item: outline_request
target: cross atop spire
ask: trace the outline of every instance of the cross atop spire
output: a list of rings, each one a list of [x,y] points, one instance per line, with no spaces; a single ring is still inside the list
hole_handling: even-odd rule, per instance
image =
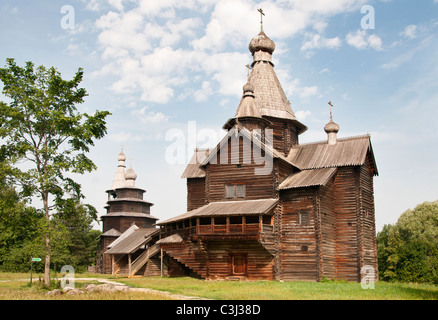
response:
[[[247,77],[249,78],[251,68],[250,64],[246,64],[245,66],[247,69]]]
[[[328,103],[330,106],[330,121],[332,121],[332,108],[333,106],[331,101],[328,102]]]
[[[261,27],[261,31],[263,31],[263,16],[266,14],[264,13],[262,8],[258,8],[260,9],[257,9],[261,16],[261,21],[260,19]]]

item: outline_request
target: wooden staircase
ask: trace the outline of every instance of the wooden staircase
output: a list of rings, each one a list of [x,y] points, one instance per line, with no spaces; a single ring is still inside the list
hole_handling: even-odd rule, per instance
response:
[[[134,276],[136,272],[146,264],[149,259],[157,253],[159,252],[160,248],[159,244],[154,244],[154,245],[150,247],[146,250],[131,263],[131,271],[129,275],[127,276],[131,277]]]
[[[273,231],[273,226],[272,228],[268,228],[265,226],[263,230],[263,232],[261,232],[259,236],[259,240],[258,240],[263,247],[273,256],[275,256],[277,252],[277,250],[275,246],[275,239],[276,239],[275,235]]]
[[[207,278],[207,259],[205,254],[198,244],[189,241],[179,243],[175,244],[161,244],[162,249],[171,257],[203,278]]]

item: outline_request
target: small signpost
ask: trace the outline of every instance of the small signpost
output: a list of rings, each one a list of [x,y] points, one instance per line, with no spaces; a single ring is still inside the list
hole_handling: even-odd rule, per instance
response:
[[[32,276],[33,266],[33,262],[40,262],[41,260],[41,258],[31,258],[31,266],[30,281],[30,287],[32,284]]]

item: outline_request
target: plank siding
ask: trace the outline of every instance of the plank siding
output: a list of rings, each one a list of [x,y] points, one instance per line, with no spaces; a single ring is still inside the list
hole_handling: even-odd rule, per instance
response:
[[[206,204],[205,185],[205,178],[189,178],[191,179],[187,179],[187,211],[190,211],[200,207]]]
[[[209,279],[226,279],[232,276],[230,268],[230,259],[231,255],[241,254],[246,255],[246,273],[244,277],[249,280],[273,280],[273,264],[274,266],[273,256],[257,241],[210,241],[208,244],[208,257]]]
[[[280,221],[280,251],[280,279],[288,281],[296,280],[307,281],[318,281],[317,250],[317,244],[315,230],[315,188],[302,189],[290,190],[283,192],[281,201],[282,209]],[[307,213],[309,218],[307,225],[301,225],[299,215],[302,213]]]
[[[334,176],[325,186],[321,186],[318,191],[320,216],[321,222],[321,243],[320,241],[321,249],[320,251],[322,264],[321,267],[321,275],[323,275],[330,279],[336,279],[336,218],[334,205],[333,201],[334,197]]]
[[[362,239],[360,256],[361,254],[361,267],[366,265],[374,267],[376,279],[377,280],[378,273],[376,239],[375,219],[374,198],[372,164],[369,153],[365,163],[360,169],[360,197],[361,201],[360,222],[362,226]]]
[[[239,149],[237,153],[237,146],[233,149],[231,139],[228,144],[228,160],[225,164],[219,159],[220,163],[216,164],[213,160],[208,166],[207,173],[208,181],[206,186],[208,190],[208,202],[231,200],[235,199],[226,198],[225,189],[225,185],[234,184],[245,184],[245,200],[251,200],[267,198],[273,198],[276,193],[275,186],[273,182],[274,176],[272,169],[267,174],[257,175],[255,170],[269,165],[273,167],[273,163],[256,164],[252,156],[251,141],[239,137]],[[272,159],[267,159],[267,161],[272,161]]]
[[[298,144],[298,139],[297,130],[295,126],[290,123],[290,121],[283,119],[268,117],[265,118],[271,122],[271,124],[267,129],[272,129],[273,133],[273,147],[277,150],[285,155],[287,155],[292,147],[293,146]]]
[[[359,281],[358,242],[357,200],[356,179],[357,172],[354,167],[344,167],[339,168],[335,180],[335,198],[334,200],[336,216],[336,263],[337,277],[349,281]]]

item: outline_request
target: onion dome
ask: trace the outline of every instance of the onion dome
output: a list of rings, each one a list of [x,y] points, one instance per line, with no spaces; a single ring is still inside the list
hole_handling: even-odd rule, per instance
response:
[[[263,51],[268,52],[272,54],[275,49],[275,43],[268,37],[266,35],[263,31],[260,31],[260,32],[257,36],[252,39],[249,45],[249,49],[252,54],[253,54],[258,51]]]
[[[126,159],[126,157],[124,153],[123,152],[122,150],[118,156],[118,161],[125,161]]]
[[[126,171],[125,175],[125,179],[128,180],[136,180],[137,176],[137,175],[133,169],[131,168],[130,168]]]
[[[248,81],[243,87],[243,96],[236,113],[236,118],[248,117],[252,117],[261,118],[261,116],[255,103],[254,98],[255,97],[254,92],[254,88]]]
[[[339,125],[332,120],[331,120],[325,125],[324,130],[327,134],[330,133],[338,133],[340,127],[339,126]]]

